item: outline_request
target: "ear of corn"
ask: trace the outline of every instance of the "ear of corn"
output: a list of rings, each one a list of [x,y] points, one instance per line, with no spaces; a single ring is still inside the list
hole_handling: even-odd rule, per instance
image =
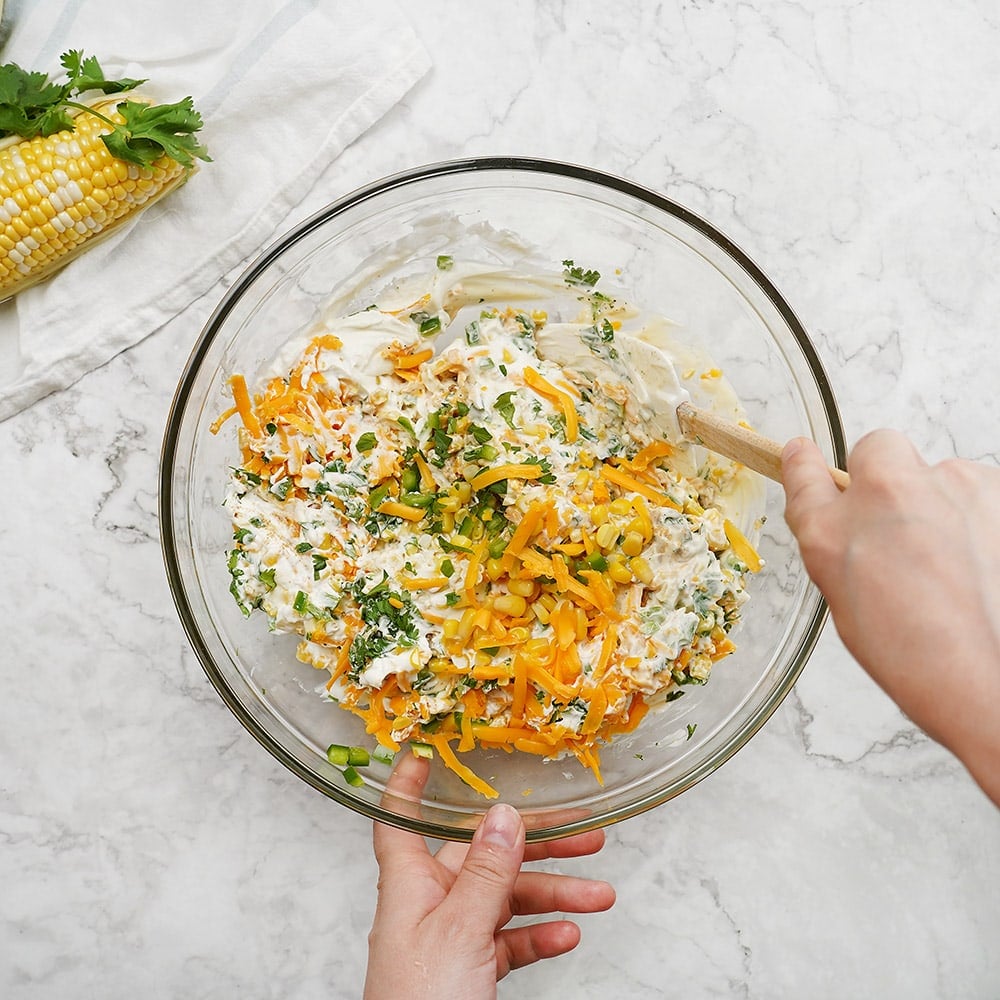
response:
[[[73,259],[83,249],[88,248],[184,181],[191,170],[165,154],[146,168],[114,157],[100,137],[111,130],[98,116],[82,110],[74,119],[74,129],[31,139],[13,138],[0,142],[0,299],[7,298],[44,279]],[[121,97],[103,98],[90,104],[96,112],[119,125],[125,120],[115,109]]]

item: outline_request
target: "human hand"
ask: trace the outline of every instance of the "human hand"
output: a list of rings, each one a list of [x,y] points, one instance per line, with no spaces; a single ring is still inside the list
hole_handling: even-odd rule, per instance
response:
[[[819,449],[805,438],[789,442],[783,453],[783,479],[786,495],[786,520],[798,540],[806,568],[828,602],[835,625],[848,650],[915,723],[957,755],[991,798],[1000,806],[1000,603],[995,583],[1000,557],[1000,469],[957,459],[928,466],[905,436],[885,429],[866,436],[856,445],[847,464],[852,483],[842,495],[834,485]]]
[[[561,875],[521,870],[522,861],[576,857],[595,853],[605,844],[603,831],[587,832],[561,840],[526,846],[524,821],[511,805],[493,805],[479,825],[470,844],[448,842],[432,856],[422,836],[375,822],[372,840],[380,872],[377,907],[369,941],[369,955],[364,1000],[454,1000],[496,997],[496,982],[514,969],[573,950],[580,938],[579,927],[571,921],[558,919],[515,928],[505,928],[514,915],[560,912],[586,913],[606,910],[614,903],[615,893],[608,883]],[[400,758],[390,782],[393,792],[418,797],[427,779],[428,762],[409,754]]]

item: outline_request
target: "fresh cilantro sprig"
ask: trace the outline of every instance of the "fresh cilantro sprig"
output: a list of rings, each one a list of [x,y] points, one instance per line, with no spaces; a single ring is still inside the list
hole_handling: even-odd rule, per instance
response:
[[[111,123],[114,131],[101,137],[112,154],[121,159],[148,166],[164,154],[188,168],[193,166],[194,158],[211,161],[206,149],[192,134],[202,128],[203,122],[200,114],[194,109],[192,99],[188,97],[171,104],[152,105],[127,100],[117,107],[125,122],[121,126]]]
[[[140,101],[126,100],[117,107],[125,120],[123,124],[117,124],[75,98],[87,92],[98,91],[108,95],[128,92],[145,83],[145,79],[108,79],[95,56],[86,57],[81,50],[69,50],[61,55],[61,64],[66,73],[66,81],[61,83],[51,80],[46,73],[25,70],[14,62],[0,66],[0,137],[15,135],[28,139],[74,129],[71,109],[93,114],[106,123],[112,131],[101,137],[113,156],[141,165],[149,165],[164,154],[191,168],[195,157],[209,161],[208,153],[192,134],[202,128],[203,122],[190,97],[172,104],[151,105]]]

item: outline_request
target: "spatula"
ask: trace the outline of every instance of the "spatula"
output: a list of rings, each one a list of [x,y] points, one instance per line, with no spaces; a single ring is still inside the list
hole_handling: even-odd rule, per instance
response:
[[[680,438],[695,443],[747,467],[777,482],[781,482],[781,444],[710,411],[693,405],[668,356],[655,345],[628,335],[617,335],[614,340],[614,354],[608,349],[595,355],[581,340],[579,324],[553,324],[544,325],[535,335],[539,355],[568,368],[583,371],[604,368],[618,381],[624,369],[620,366],[621,354],[628,360],[628,369],[641,375],[641,381],[633,383],[635,401],[645,423],[668,442]],[[831,467],[830,474],[841,491],[849,485],[848,473]]]
[[[743,426],[721,418],[710,411],[696,407],[688,402],[682,402],[676,409],[677,420],[684,438],[737,462],[777,482],[781,482],[781,462],[782,444],[759,434]],[[830,475],[840,491],[846,489],[850,482],[849,474],[837,468],[830,468]]]

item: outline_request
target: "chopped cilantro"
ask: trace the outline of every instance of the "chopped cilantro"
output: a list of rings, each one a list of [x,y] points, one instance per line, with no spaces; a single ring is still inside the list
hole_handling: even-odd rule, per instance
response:
[[[270,492],[276,496],[282,501],[286,499],[293,485],[292,480],[288,477],[284,477],[276,482],[271,484],[269,488]]]
[[[356,445],[356,449],[361,452],[367,453],[375,448],[377,444],[377,440],[376,435],[372,432],[364,432],[358,439]]]
[[[512,399],[514,391],[508,391],[499,395],[494,405],[494,407],[501,415],[510,428],[515,429],[514,421],[515,409]]]
[[[565,281],[568,285],[575,286],[593,287],[600,280],[600,273],[592,269],[586,269],[580,266],[576,265],[572,259],[567,259],[562,262],[564,267],[563,276]]]

